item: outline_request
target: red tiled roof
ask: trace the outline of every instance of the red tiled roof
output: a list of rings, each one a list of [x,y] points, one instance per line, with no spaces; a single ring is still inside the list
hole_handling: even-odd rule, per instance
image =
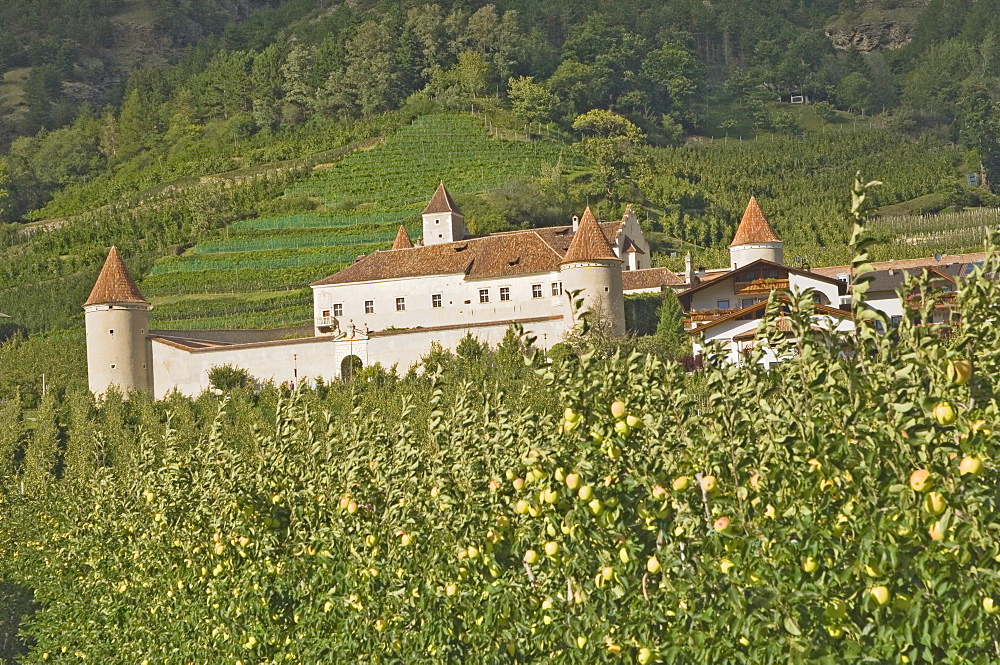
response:
[[[746,244],[766,242],[781,242],[773,228],[766,219],[755,197],[751,197],[734,237],[730,247]]]
[[[125,266],[116,248],[112,246],[105,263],[89,297],[84,306],[109,303],[147,303]]]
[[[362,258],[352,265],[329,277],[314,283],[313,286],[382,280],[441,274],[464,274],[470,279],[557,271],[561,256],[534,231],[495,235],[401,250],[377,251]]]
[[[398,232],[393,244],[392,249],[395,250],[412,248],[413,245],[406,231],[405,226],[400,225]]]
[[[762,301],[743,308],[735,309],[729,314],[686,330],[690,334],[696,334],[725,322],[735,319],[761,309],[766,308],[768,301]],[[822,314],[840,318],[853,320],[852,314],[846,311],[816,303],[814,306],[814,314]],[[782,298],[782,302],[788,302],[788,298]]]
[[[575,261],[601,259],[618,259],[611,248],[605,235],[588,206],[579,222],[577,230],[562,261],[564,263]]]
[[[429,203],[422,214],[427,214],[451,212],[459,212],[456,205],[445,187],[442,181],[438,187]]]
[[[686,284],[683,278],[666,268],[650,268],[648,269],[623,271],[622,275],[624,291]]]
[[[943,268],[951,264],[965,264],[983,261],[986,257],[985,252],[977,252],[954,255],[942,255],[940,262],[933,257],[875,262],[871,263],[872,267],[878,271],[892,269],[903,270],[938,267]],[[848,265],[813,268],[813,272],[836,278],[838,274],[849,274],[852,267]]]

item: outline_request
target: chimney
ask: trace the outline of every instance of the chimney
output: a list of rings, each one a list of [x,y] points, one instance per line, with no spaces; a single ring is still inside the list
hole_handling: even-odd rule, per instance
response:
[[[684,273],[687,284],[693,285],[696,278],[693,263],[691,252],[687,251],[685,258],[685,273]]]
[[[697,278],[699,281],[705,278],[706,270],[704,266],[698,266],[697,273]]]
[[[579,225],[579,217],[577,216],[573,216],[572,221],[572,228],[575,233],[578,229]]]

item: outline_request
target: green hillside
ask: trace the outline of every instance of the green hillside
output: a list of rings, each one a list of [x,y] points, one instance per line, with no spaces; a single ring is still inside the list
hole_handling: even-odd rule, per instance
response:
[[[420,236],[420,213],[439,181],[445,181],[452,195],[475,206],[475,196],[538,177],[545,167],[581,168],[584,160],[574,148],[558,142],[493,136],[480,120],[468,114],[445,113],[422,116],[372,149],[355,153],[290,186],[282,198],[323,209],[322,211],[240,221],[182,254],[158,260],[140,286],[154,304],[153,321],[160,328],[251,327],[303,324],[311,320],[311,293],[306,285],[353,262],[358,255],[390,247],[401,222],[413,239]],[[474,229],[476,217],[469,218]]]

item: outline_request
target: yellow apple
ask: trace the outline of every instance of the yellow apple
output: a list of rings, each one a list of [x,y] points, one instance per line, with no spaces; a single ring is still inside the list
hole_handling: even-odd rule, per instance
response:
[[[969,456],[964,456],[959,465],[960,475],[977,475],[980,473],[982,465],[981,460],[975,457]]]
[[[933,515],[939,515],[943,513],[947,506],[947,505],[943,496],[940,492],[933,491],[935,492],[929,492],[925,497],[923,504],[924,509],[929,513]]]
[[[889,590],[886,586],[880,585],[869,589],[869,593],[872,599],[880,606],[886,605],[891,600],[891,594]]]
[[[931,473],[925,469],[918,469],[911,473],[910,480],[909,480],[911,488],[915,491],[920,492],[927,491],[930,487],[933,481]]]
[[[641,665],[648,665],[653,662],[653,654],[651,650],[644,647],[640,648],[637,654],[637,662]]]
[[[989,614],[995,614],[1000,612],[1000,604],[997,604],[992,596],[985,596],[982,601],[982,605],[985,611]]]
[[[807,573],[814,573],[819,567],[818,562],[812,557],[805,557],[802,562],[802,569]]]
[[[943,526],[940,521],[936,521],[929,529],[929,534],[932,540],[936,541],[940,541],[944,540],[945,536],[945,531]]]
[[[727,559],[723,559],[720,563],[720,569],[723,573],[727,574],[736,566],[733,562]]]
[[[612,403],[610,408],[612,416],[617,419],[621,419],[625,415],[626,406],[625,401],[617,400]]]
[[[642,426],[643,422],[641,418],[637,416],[629,414],[626,418],[625,423],[631,428],[638,428]]]
[[[684,491],[690,486],[690,479],[686,476],[679,476],[673,480],[672,486],[674,490],[679,492]]]
[[[455,596],[458,591],[458,587],[456,583],[452,583],[445,586],[445,592],[446,596]]]
[[[523,561],[528,564],[531,565],[537,562],[538,558],[538,555],[536,551],[532,549],[528,549],[525,553],[523,557]]]
[[[947,375],[950,381],[959,385],[963,385],[968,382],[971,377],[973,369],[971,361],[964,359],[955,359],[948,362]]]
[[[656,556],[651,556],[653,557],[649,557],[646,563],[646,569],[649,573],[653,574],[657,574],[661,569],[661,565]]]
[[[729,528],[730,524],[730,519],[724,516],[718,518],[713,525],[714,530],[718,532],[725,532]]]
[[[558,543],[554,541],[549,541],[545,543],[544,548],[545,554],[550,557],[555,557],[559,552],[560,547]]]
[[[706,475],[701,478],[700,484],[702,489],[705,493],[710,494],[716,490],[718,485],[716,477],[713,475]]]
[[[581,477],[579,473],[571,472],[565,476],[565,483],[570,490],[577,490],[580,486],[582,482]]]
[[[666,488],[658,484],[653,487],[651,493],[654,498],[661,501],[667,497],[667,492]]]

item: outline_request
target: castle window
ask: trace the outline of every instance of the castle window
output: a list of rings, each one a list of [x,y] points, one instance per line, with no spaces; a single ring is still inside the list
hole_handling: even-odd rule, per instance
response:
[[[490,303],[489,293],[489,289],[479,289],[479,303]]]
[[[365,303],[365,314],[374,314],[374,300],[366,300]]]
[[[440,308],[443,306],[442,299],[442,294],[432,294],[432,308]]]
[[[115,369],[116,368],[116,364],[111,364],[110,367],[111,369]]]
[[[436,219],[434,223],[437,225],[440,224],[440,220],[438,219]]]
[[[552,296],[558,296],[562,295],[562,282],[554,282],[551,284],[552,290]]]
[[[532,297],[537,299],[543,297],[542,288],[542,284],[534,284],[531,286],[532,292]]]
[[[500,301],[511,301],[510,292],[510,287],[500,287]]]
[[[330,310],[322,310],[322,317],[329,317],[330,315]]]
[[[343,316],[343,303],[338,303],[333,305],[333,316],[338,317]]]
[[[114,331],[113,329],[109,329],[109,333],[110,335],[114,335]]]
[[[396,311],[405,311],[405,297],[396,297]]]

